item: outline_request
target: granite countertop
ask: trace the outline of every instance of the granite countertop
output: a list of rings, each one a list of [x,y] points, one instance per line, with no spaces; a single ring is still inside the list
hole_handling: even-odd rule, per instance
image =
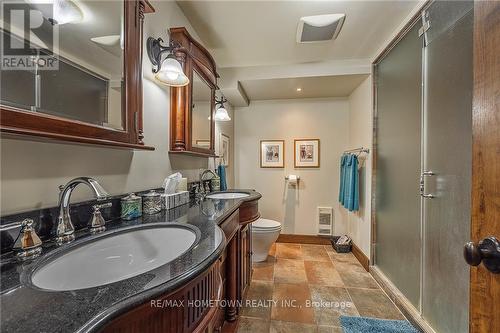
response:
[[[58,247],[52,242],[45,242],[42,256],[33,260],[22,263],[15,260],[11,255],[3,256],[0,277],[2,282],[0,300],[2,315],[0,330],[10,332],[94,332],[99,330],[112,319],[151,299],[178,288],[209,267],[219,257],[225,246],[225,235],[218,226],[244,202],[258,199],[262,196],[253,190],[232,190],[249,193],[249,197],[231,200],[213,200],[207,199],[201,203],[192,203],[153,215],[145,215],[132,221],[118,220],[107,222],[107,231],[98,235],[91,235],[85,230],[77,233],[75,242]],[[27,283],[29,279],[29,272],[50,254],[61,250],[65,247],[73,247],[97,237],[118,232],[124,229],[154,224],[181,224],[198,230],[199,241],[185,253],[176,259],[155,269],[128,279],[97,287],[70,291],[49,291],[36,288]]]

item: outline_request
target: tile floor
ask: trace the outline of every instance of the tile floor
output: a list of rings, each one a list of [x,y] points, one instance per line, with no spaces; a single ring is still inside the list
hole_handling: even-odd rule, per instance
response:
[[[337,254],[331,246],[277,243],[273,246],[265,263],[255,263],[252,280],[242,312],[238,333],[333,333],[342,332],[339,321],[340,315],[362,316],[386,319],[404,319],[404,317],[352,254]]]

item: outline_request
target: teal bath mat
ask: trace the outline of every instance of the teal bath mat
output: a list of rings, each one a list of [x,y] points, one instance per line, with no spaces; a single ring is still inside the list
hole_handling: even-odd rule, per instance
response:
[[[341,316],[340,319],[341,325],[344,333],[418,333],[419,331],[414,328],[408,321],[400,320],[387,320],[363,317],[359,317]]]

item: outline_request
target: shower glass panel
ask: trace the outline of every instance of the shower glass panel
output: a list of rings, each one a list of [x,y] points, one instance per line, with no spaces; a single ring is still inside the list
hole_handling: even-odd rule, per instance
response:
[[[435,197],[423,199],[424,223],[424,248],[422,296],[422,316],[438,333],[453,333],[468,332],[469,288],[469,269],[462,257],[463,244],[468,240],[470,232],[472,121],[472,72],[473,2],[446,2],[436,1],[426,11],[424,19],[430,21],[430,27],[425,34],[424,61],[424,133],[423,164],[428,176],[424,177],[424,192]]]
[[[376,200],[376,224],[375,263],[378,267],[410,301],[416,308],[420,308],[421,240],[421,207],[418,186],[421,167],[421,125],[422,42],[418,35],[420,24],[415,24],[399,42],[376,66],[377,130]]]

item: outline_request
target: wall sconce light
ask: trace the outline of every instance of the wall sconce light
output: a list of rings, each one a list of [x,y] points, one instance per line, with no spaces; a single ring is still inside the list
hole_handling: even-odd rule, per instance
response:
[[[171,42],[169,46],[162,46],[163,40],[160,38],[154,39],[156,38],[149,37],[147,41],[147,52],[150,60],[153,65],[152,73],[155,73],[155,77],[159,82],[169,86],[178,87],[186,86],[190,82],[188,77],[183,72],[182,66],[172,53],[179,46],[176,46]],[[162,61],[162,54],[167,52],[171,53]]]
[[[217,121],[231,121],[231,119],[228,114],[227,110],[225,109],[224,105],[227,101],[227,99],[223,96],[219,99],[216,98],[215,101],[216,112],[214,118]]]

